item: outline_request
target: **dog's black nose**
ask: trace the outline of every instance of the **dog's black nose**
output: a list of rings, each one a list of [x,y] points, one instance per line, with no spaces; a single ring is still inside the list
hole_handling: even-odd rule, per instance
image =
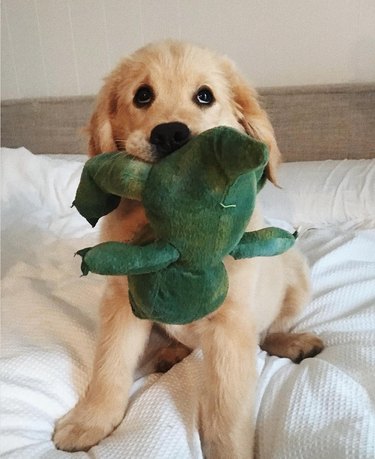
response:
[[[185,144],[189,140],[190,136],[190,130],[185,124],[178,122],[171,122],[157,125],[151,132],[150,140],[151,144],[155,145],[158,154],[165,156],[173,152],[178,149]]]

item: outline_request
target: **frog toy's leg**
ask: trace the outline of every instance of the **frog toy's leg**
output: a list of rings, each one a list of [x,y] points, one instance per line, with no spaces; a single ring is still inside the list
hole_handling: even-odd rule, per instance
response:
[[[249,258],[263,256],[272,256],[281,254],[293,246],[295,239],[295,235],[276,227],[270,227],[255,231],[245,233],[237,245],[230,254],[235,259]]]
[[[84,276],[91,272],[104,275],[130,275],[151,273],[165,268],[178,259],[180,255],[178,251],[170,244],[157,241],[145,246],[140,246],[117,242],[107,242],[99,244],[95,247],[82,249],[76,253],[82,257],[81,269]]]

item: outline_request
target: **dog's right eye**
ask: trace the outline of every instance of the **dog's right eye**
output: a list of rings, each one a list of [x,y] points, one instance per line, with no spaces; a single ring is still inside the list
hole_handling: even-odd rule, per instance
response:
[[[136,92],[133,101],[136,106],[140,108],[149,106],[153,101],[154,97],[154,95],[153,91],[149,86],[145,85],[142,85]]]

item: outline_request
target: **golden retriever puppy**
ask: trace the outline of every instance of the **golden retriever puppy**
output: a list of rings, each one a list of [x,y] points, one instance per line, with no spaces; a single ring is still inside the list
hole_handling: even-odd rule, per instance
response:
[[[200,429],[205,457],[210,458],[251,458],[253,454],[254,423],[252,411],[256,377],[256,350],[260,340],[264,349],[275,355],[288,357],[297,362],[320,351],[323,346],[319,338],[309,333],[288,334],[288,327],[309,296],[308,270],[302,257],[294,248],[281,255],[269,258],[263,257],[235,261],[229,257],[225,262],[229,277],[229,291],[225,303],[213,314],[187,325],[169,325],[164,327],[169,335],[190,349],[198,347],[203,350],[205,391],[200,400]],[[271,153],[266,175],[274,183],[280,156],[269,119],[257,100],[257,94],[240,75],[232,62],[203,48],[171,41],[146,46],[121,62],[107,78],[101,91],[89,125],[89,155],[121,149],[148,162],[161,160],[201,132],[219,125],[230,126],[260,139],[269,146]],[[57,423],[53,440],[58,448],[69,451],[86,450],[111,433],[125,415],[134,370],[147,342],[152,324],[133,315],[128,298],[126,277],[109,277],[101,309],[101,328],[91,382],[76,406]],[[123,200],[118,209],[105,218],[102,240],[135,241],[144,230],[147,221],[143,208],[138,202]],[[252,231],[265,226],[260,211],[257,207],[247,229]]]

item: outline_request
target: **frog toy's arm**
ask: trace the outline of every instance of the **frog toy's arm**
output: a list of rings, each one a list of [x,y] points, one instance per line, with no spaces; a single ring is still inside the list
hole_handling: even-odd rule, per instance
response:
[[[76,253],[82,257],[81,269],[84,276],[91,272],[107,275],[125,275],[144,274],[158,271],[165,268],[180,258],[180,253],[170,244],[157,241],[144,246],[133,245],[120,242],[107,242],[99,244],[94,247],[85,248]]]
[[[238,259],[265,256],[272,256],[281,254],[290,248],[294,244],[296,235],[291,234],[287,231],[274,227],[269,227],[255,231],[245,233],[237,245],[230,254],[233,258]]]
[[[151,168],[151,165],[138,160],[124,152],[103,153],[90,159],[85,163],[81,178],[73,204],[82,216],[94,227],[99,219],[99,218],[113,211],[119,205],[121,197],[125,197],[131,199],[141,200],[141,194]]]

